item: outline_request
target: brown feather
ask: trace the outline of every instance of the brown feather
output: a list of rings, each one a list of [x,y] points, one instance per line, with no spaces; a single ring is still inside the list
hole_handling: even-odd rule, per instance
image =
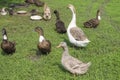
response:
[[[38,48],[42,53],[46,54],[51,52],[51,42],[48,40],[44,40],[40,43],[38,43]]]
[[[99,24],[99,20],[95,18],[94,19],[90,19],[89,21],[84,22],[84,26],[87,28],[93,28],[91,27],[96,28]]]
[[[8,54],[11,54],[15,52],[16,51],[15,44],[16,43],[8,41],[4,41],[1,43],[1,47],[4,52]]]
[[[83,23],[84,27],[89,28],[95,28],[99,25],[99,21],[98,16],[100,16],[100,10],[97,10],[96,18],[91,19]]]

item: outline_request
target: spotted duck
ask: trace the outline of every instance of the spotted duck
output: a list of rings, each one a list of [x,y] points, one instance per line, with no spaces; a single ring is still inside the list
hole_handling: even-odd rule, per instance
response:
[[[38,32],[39,36],[39,42],[37,46],[39,50],[42,54],[47,54],[51,52],[51,42],[50,41],[45,39],[43,29],[41,27],[37,27],[36,26],[35,31]]]
[[[96,28],[98,26],[101,19],[100,14],[100,10],[97,10],[96,18],[91,19],[83,23],[84,25],[84,27],[89,28]]]
[[[15,42],[12,42],[8,40],[7,33],[5,28],[2,29],[2,33],[3,39],[1,44],[1,48],[3,51],[4,52],[7,54],[13,54],[16,50],[15,46],[16,46]]]

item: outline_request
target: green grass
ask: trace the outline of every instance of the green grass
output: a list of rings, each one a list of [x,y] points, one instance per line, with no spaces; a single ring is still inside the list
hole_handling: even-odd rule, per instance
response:
[[[120,3],[120,0],[41,0],[44,1],[51,7],[52,11],[52,19],[49,21],[31,21],[28,16],[12,16],[6,15],[8,16],[1,16],[0,14],[0,31],[4,27],[7,29],[8,35],[10,41],[16,41],[16,52],[12,55],[6,55],[0,54],[0,80],[119,80],[120,78],[120,46],[120,22],[119,24],[120,18],[120,11],[119,7]],[[84,75],[77,76],[75,77],[67,71],[62,68],[61,64],[61,57],[62,49],[57,49],[56,47],[60,42],[65,40],[68,44],[68,38],[66,34],[61,35],[54,31],[55,27],[55,15],[53,14],[53,10],[57,9],[59,10],[61,19],[65,22],[66,27],[66,29],[71,19],[71,11],[66,8],[69,3],[73,4],[75,6],[77,14],[77,25],[84,30],[84,31],[88,37],[91,41],[91,42],[86,48],[82,49],[76,49],[72,47],[68,46],[70,54],[75,57],[84,62],[92,61],[92,64],[87,73]],[[45,37],[51,41],[52,43],[52,52],[48,55],[42,55],[39,57],[36,56],[37,45],[38,41],[38,37],[39,37],[37,33],[33,31],[36,26],[41,26],[44,30],[45,33]],[[83,22],[89,19],[94,17],[96,14],[96,10],[99,8],[103,9],[102,10],[102,19],[99,26],[95,29],[87,29],[83,27]],[[38,10],[43,13],[43,9],[41,7],[39,8],[33,5],[29,7],[24,9],[29,11],[34,8],[40,9]],[[10,0],[12,1],[8,3],[17,2],[24,2],[24,0]],[[2,40],[2,35],[0,38],[1,42]],[[4,5],[0,5],[1,8]],[[1,50],[0,48],[0,52],[2,52]],[[1,1],[0,3],[2,3],[2,0]],[[18,10],[20,9],[15,9]]]

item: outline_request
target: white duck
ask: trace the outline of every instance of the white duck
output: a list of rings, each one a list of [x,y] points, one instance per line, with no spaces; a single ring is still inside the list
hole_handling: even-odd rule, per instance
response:
[[[88,69],[91,64],[91,63],[92,62],[84,63],[81,61],[73,57],[69,54],[69,52],[66,42],[62,42],[56,47],[60,48],[58,47],[62,47],[64,51],[63,52],[61,62],[63,67],[70,72],[75,75],[76,74],[77,75],[81,74],[85,74],[86,73]]]
[[[2,10],[0,12],[1,15],[7,15],[7,13],[6,8],[2,8]]]
[[[70,42],[76,46],[79,47],[84,47],[90,42],[87,38],[83,31],[82,32],[82,28],[81,30],[78,26],[77,28],[76,21],[76,16],[75,9],[73,5],[69,4],[68,7],[72,12],[72,19],[67,29],[67,34]]]

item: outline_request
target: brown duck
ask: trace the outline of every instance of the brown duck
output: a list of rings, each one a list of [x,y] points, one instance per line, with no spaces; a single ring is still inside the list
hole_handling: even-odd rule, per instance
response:
[[[3,51],[4,52],[7,54],[11,54],[15,52],[16,51],[15,44],[16,46],[15,42],[8,41],[7,33],[5,28],[2,29],[2,33],[3,39],[1,44],[1,48]]]
[[[51,52],[51,42],[50,41],[45,39],[44,37],[44,33],[42,28],[41,27],[37,27],[36,26],[35,31],[38,32],[39,36],[39,42],[37,46],[40,52],[44,54],[47,54]]]
[[[60,19],[59,12],[56,10],[54,10],[54,14],[56,15],[56,21],[55,25],[56,27],[56,31],[59,33],[63,33],[61,34],[66,33],[66,30],[64,22],[61,20]]]
[[[43,2],[39,0],[25,0],[25,2],[30,4],[34,4],[39,7],[40,7],[44,6],[44,2]]]
[[[89,28],[96,28],[98,26],[101,19],[100,14],[100,10],[97,10],[96,18],[91,19],[83,23],[84,25],[84,27]]]

